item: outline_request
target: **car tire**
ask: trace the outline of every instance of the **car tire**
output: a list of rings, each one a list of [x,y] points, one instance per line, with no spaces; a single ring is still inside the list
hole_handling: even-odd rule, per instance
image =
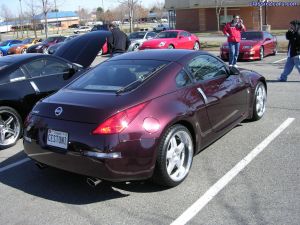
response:
[[[0,49],[0,56],[4,56],[4,54]]]
[[[168,49],[175,49],[175,48],[172,44],[168,46]]]
[[[272,55],[274,56],[277,55],[278,52],[277,47],[278,46],[276,46],[273,51]]]
[[[263,60],[264,56],[264,47],[262,46],[260,47],[259,56],[259,60]]]
[[[24,47],[21,51],[21,54],[26,54],[27,49],[25,48]]]
[[[259,83],[256,86],[255,91],[253,97],[253,112],[251,120],[254,121],[260,120],[263,116],[265,112],[266,107],[267,95],[266,89],[265,85],[261,82],[257,82]]]
[[[197,40],[194,44],[193,50],[198,51],[200,50],[200,45],[198,41]]]
[[[160,185],[171,187],[177,186],[179,184],[186,178],[190,170],[192,163],[194,152],[194,147],[192,137],[188,129],[181,125],[178,124],[171,127],[166,131],[161,140],[158,151],[154,173],[152,178],[153,182],[154,182]]]
[[[2,106],[0,108],[0,149],[3,149],[8,148],[16,144],[16,143],[20,138],[22,134],[23,127],[22,126],[22,120],[20,116],[17,112],[17,111],[10,107]]]
[[[135,44],[132,49],[132,51],[138,51],[139,49],[139,45],[137,44]]]

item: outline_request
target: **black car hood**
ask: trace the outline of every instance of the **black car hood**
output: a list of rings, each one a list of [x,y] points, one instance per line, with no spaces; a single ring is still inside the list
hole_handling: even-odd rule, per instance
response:
[[[90,32],[79,36],[67,42],[60,47],[53,55],[61,57],[70,61],[81,65],[85,68],[90,66],[106,41],[106,40],[111,34],[111,32],[105,31],[97,31],[93,32]]]

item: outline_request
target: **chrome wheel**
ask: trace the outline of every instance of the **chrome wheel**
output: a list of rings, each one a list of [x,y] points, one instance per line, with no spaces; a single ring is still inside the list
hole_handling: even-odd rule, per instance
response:
[[[264,115],[266,107],[266,98],[267,100],[266,91],[264,85],[262,84],[257,87],[255,99],[256,103],[256,110],[257,116],[261,118]]]
[[[187,176],[191,167],[192,162],[194,153],[194,146],[193,142],[192,137],[189,131],[184,125],[176,124],[171,127],[162,135],[158,151],[157,156],[154,173],[153,172],[152,180],[156,183],[165,186],[173,187],[181,183]]]
[[[134,51],[138,51],[139,49],[138,50],[139,46],[137,43],[136,45],[134,45],[132,50]]]
[[[197,51],[200,50],[200,46],[198,42],[195,42],[193,49]]]
[[[48,54],[48,49],[46,48],[43,49],[43,54]]]
[[[168,48],[169,49],[174,49],[174,46],[173,45],[169,45]]]
[[[3,56],[4,55],[2,51],[0,49],[0,56]]]
[[[8,147],[14,145],[19,138],[21,134],[22,127],[21,126],[21,120],[18,114],[12,109],[8,107],[2,107],[0,110],[0,147],[3,148]]]
[[[26,50],[28,50],[24,48],[23,50],[22,48],[21,54],[26,54]]]
[[[177,182],[183,180],[186,176],[190,169],[191,163],[192,163],[193,151],[193,144],[190,136],[187,132],[183,131],[179,131],[172,135],[170,139],[167,149],[166,160],[166,166],[167,172],[169,176],[173,181]]]

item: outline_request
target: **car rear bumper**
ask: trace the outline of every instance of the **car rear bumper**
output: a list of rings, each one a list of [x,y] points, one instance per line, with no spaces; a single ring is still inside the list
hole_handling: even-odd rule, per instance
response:
[[[158,144],[158,139],[145,139],[131,140],[120,142],[118,135],[104,136],[91,136],[90,131],[93,126],[89,125],[84,129],[80,123],[65,121],[63,125],[59,125],[56,119],[48,119],[36,120],[25,128],[24,136],[23,140],[25,153],[32,159],[43,164],[60,169],[90,177],[113,181],[123,181],[147,179],[152,176],[156,159],[156,151]],[[52,129],[67,131],[69,135],[68,149],[63,149],[52,147],[47,145],[47,129],[40,127],[40,123]]]

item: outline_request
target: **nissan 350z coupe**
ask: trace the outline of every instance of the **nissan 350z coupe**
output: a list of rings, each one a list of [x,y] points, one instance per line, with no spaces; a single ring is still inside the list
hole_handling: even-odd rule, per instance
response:
[[[110,59],[92,69],[56,93],[38,102],[25,121],[24,148],[27,155],[38,163],[87,176],[91,178],[118,181],[138,180],[152,178],[156,183],[166,186],[176,186],[186,178],[191,168],[193,156],[245,119],[258,120],[264,115],[266,103],[266,82],[264,77],[255,72],[242,69],[230,68],[221,60],[205,52],[188,50],[150,50],[148,51],[127,53]],[[67,44],[71,47],[71,41]]]

